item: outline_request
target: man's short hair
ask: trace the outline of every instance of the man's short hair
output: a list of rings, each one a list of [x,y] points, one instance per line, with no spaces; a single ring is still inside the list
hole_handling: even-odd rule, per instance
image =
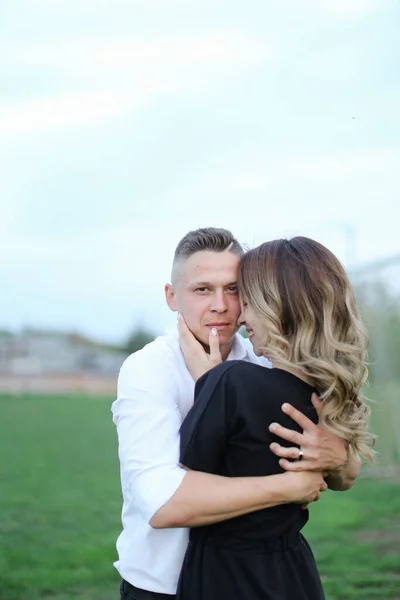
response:
[[[201,228],[188,232],[181,240],[178,244],[175,251],[172,270],[172,280],[176,280],[176,267],[177,263],[200,251],[206,251],[219,252],[228,251],[233,253],[240,257],[244,254],[244,250],[240,244],[229,230],[222,228],[216,228],[210,227],[208,228]]]

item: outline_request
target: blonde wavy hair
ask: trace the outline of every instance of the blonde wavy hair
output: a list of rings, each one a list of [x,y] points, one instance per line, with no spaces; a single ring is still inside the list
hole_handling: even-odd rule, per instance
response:
[[[241,300],[247,302],[256,313],[264,319],[268,333],[263,352],[272,362],[298,369],[318,391],[324,403],[320,422],[328,429],[345,440],[350,450],[372,463],[374,437],[368,430],[370,410],[364,401],[361,390],[367,378],[366,354],[368,339],[358,313],[353,290],[343,266],[333,254],[320,243],[305,237],[296,237],[290,240],[280,239],[265,243],[247,252],[241,259],[238,278],[238,283]]]

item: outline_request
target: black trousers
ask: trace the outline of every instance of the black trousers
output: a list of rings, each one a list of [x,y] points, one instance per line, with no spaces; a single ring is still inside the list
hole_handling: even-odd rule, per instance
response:
[[[123,579],[120,588],[120,596],[121,600],[173,600],[177,597],[175,595],[171,595],[149,591],[137,588],[124,580]]]

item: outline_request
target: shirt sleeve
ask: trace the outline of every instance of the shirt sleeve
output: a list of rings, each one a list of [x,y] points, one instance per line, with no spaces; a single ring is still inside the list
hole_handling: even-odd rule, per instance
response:
[[[112,405],[113,421],[117,428],[122,487],[129,490],[129,496],[136,509],[142,513],[148,522],[161,506],[167,502],[179,487],[186,473],[179,465],[179,431],[181,423],[181,417],[176,401],[171,379],[159,372],[149,373],[147,365],[141,363],[140,357],[134,354],[126,360],[119,374],[117,399]]]
[[[180,453],[180,460],[181,464],[193,470],[211,473],[217,473],[229,438],[229,432],[235,409],[235,391],[228,383],[227,375],[233,366],[233,360],[211,370],[198,380],[195,390],[195,402],[181,426]]]

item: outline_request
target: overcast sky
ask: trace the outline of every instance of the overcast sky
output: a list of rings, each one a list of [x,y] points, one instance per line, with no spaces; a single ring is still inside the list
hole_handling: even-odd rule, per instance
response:
[[[17,329],[25,325],[78,330],[102,340],[119,341],[135,326],[141,325],[160,333],[174,318],[164,305],[163,286],[168,280],[175,245],[188,230],[204,226],[230,227],[241,242],[252,246],[272,238],[303,234],[327,244],[348,267],[399,253],[400,131],[400,3],[396,0],[109,0],[15,0],[0,3],[0,139],[1,189],[0,252],[1,302],[0,327]]]

